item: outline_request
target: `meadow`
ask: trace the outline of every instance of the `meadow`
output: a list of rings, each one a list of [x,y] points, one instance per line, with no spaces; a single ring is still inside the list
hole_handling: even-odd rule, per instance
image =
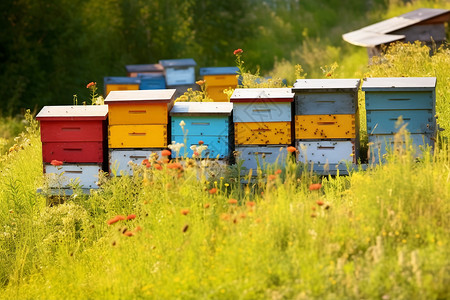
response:
[[[426,47],[398,44],[378,61],[368,67],[363,76],[437,76],[437,121],[445,130],[440,133],[433,151],[425,151],[420,158],[415,158],[412,147],[390,152],[385,163],[350,172],[349,176],[319,177],[308,170],[308,166],[297,164],[290,158],[285,165],[271,165],[243,176],[238,164],[229,168],[206,168],[197,161],[187,159],[181,167],[177,161],[167,162],[159,169],[136,166],[135,176],[114,177],[104,173],[99,179],[100,189],[85,196],[75,184],[72,195],[57,205],[49,206],[47,197],[36,192],[36,188],[45,186],[42,167],[39,125],[29,112],[25,116],[26,128],[13,141],[9,149],[0,156],[0,299],[385,299],[450,299],[450,151],[448,147],[449,113],[450,50],[441,49],[431,58]],[[360,109],[364,110],[364,99],[360,98]]]

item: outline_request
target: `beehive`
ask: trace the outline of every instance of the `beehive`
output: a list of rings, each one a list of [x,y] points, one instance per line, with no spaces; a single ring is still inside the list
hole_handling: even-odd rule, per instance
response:
[[[167,86],[173,88],[173,86],[195,84],[195,69],[196,63],[193,59],[189,58],[190,59],[176,59],[160,60],[159,62],[163,67]]]
[[[238,84],[238,73],[239,69],[236,67],[209,67],[207,68],[200,68],[200,74],[205,81],[206,91],[211,98],[216,102],[227,102],[228,98],[226,94],[222,93],[225,89],[236,88]]]
[[[167,89],[165,90],[116,91],[111,92],[105,100],[109,107],[109,126],[108,126],[110,167],[115,164],[115,152],[119,152],[117,155],[122,158],[125,150],[136,151],[146,151],[149,149],[159,151],[167,147],[167,142],[169,137],[168,126],[168,114],[174,103],[174,89]],[[118,172],[123,170],[131,174],[131,168],[127,165],[120,164]]]
[[[135,77],[104,77],[104,96],[107,97],[110,92],[113,91],[134,90],[139,90],[140,83],[140,79]]]
[[[359,79],[298,79],[291,90],[295,93],[295,144],[299,152],[298,161],[318,166],[323,171],[322,165],[332,165],[335,170],[336,164],[340,170],[346,168],[345,162],[356,162],[359,155],[359,122],[358,99]]]
[[[405,137],[394,137],[402,125],[406,125],[406,130],[411,133],[409,137],[415,150],[418,157],[421,153],[419,146],[434,146],[434,139],[436,132],[435,105],[435,97],[436,77],[391,77],[389,78],[366,78],[363,82],[362,89],[365,93],[365,101],[367,116],[367,127],[371,157],[370,161],[375,162],[379,162],[389,149],[396,145],[399,147],[410,141],[405,141]],[[397,121],[404,121],[401,124]]]
[[[179,156],[185,156],[192,157],[194,151],[190,148],[201,141],[209,148],[201,155],[204,157],[224,159],[228,159],[231,151],[232,137],[232,127],[231,116],[233,107],[233,103],[196,102],[177,102],[172,109],[170,113],[171,119],[172,141],[186,145],[180,149]],[[182,121],[185,125],[183,127],[179,126]]]
[[[230,101],[233,102],[233,114],[235,142],[236,151],[242,153],[241,157],[244,161],[243,166],[249,169],[257,166],[258,157],[261,155],[268,161],[275,161],[279,154],[279,148],[285,148],[292,143],[292,112],[291,108],[294,95],[289,88],[255,88],[251,89],[236,89],[231,97]]]
[[[106,170],[107,129],[107,122],[108,108],[106,105],[92,106],[45,106],[35,118],[40,121],[44,173],[49,177],[54,176],[55,180],[50,182],[50,187],[55,187],[68,188],[69,179],[79,179],[84,188],[95,188],[97,180],[96,176],[100,170]],[[64,165],[56,167],[50,164],[53,160],[62,161]]]
[[[164,75],[164,69],[162,65],[160,64],[136,64],[132,65],[127,65],[125,66],[127,73],[129,77],[138,77],[139,74],[144,75]]]
[[[138,74],[138,78],[140,79],[140,83],[139,90],[144,90],[165,89],[166,87],[165,78],[163,74]]]

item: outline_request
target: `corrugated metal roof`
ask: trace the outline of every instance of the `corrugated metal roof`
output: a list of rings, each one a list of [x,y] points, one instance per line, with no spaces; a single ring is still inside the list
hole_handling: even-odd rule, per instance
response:
[[[237,67],[207,67],[203,68],[200,68],[200,75],[227,75],[236,74],[237,76],[237,72],[239,71],[239,68]]]
[[[405,38],[405,35],[391,35],[390,33],[419,23],[442,15],[450,12],[449,10],[443,9],[437,9],[421,8],[396,17],[391,18],[342,35],[343,39],[348,42],[355,45],[367,47],[373,47],[382,44],[393,42]]]
[[[70,118],[68,119],[77,118],[85,118],[100,119],[105,120],[108,113],[108,105],[81,105],[77,106],[44,106],[35,118],[39,120],[50,118]]]
[[[160,89],[158,90],[139,90],[117,91],[111,91],[105,99],[105,103],[114,103],[135,101],[144,102],[171,102],[177,89]]]
[[[311,90],[327,90],[340,89],[338,90],[347,89],[353,89],[357,90],[359,87],[360,79],[297,79],[292,89],[293,92]]]
[[[176,102],[170,112],[170,115],[182,115],[187,114],[191,115],[200,114],[220,114],[231,115],[233,107],[233,103],[225,102]]]
[[[436,84],[436,77],[381,77],[375,78],[367,78],[363,79],[362,90],[365,91],[371,91],[394,90],[431,90],[435,88]]]
[[[197,65],[193,58],[188,58],[186,59],[174,59],[160,60],[159,62],[164,68],[171,67],[184,67],[195,66]]]

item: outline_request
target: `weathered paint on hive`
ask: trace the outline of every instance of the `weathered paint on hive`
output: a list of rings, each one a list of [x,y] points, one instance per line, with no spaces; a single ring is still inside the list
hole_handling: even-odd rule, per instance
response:
[[[291,122],[269,122],[265,123],[251,122],[247,122],[243,123],[234,123],[235,133],[235,145],[276,145],[291,144]]]
[[[347,139],[356,138],[355,123],[355,115],[299,115],[295,116],[295,139]]]
[[[49,164],[44,164],[44,172],[47,179],[50,188],[68,188],[71,182],[78,182],[82,188],[97,189],[98,175],[101,170],[102,172],[102,166],[99,164],[66,164],[57,167]]]

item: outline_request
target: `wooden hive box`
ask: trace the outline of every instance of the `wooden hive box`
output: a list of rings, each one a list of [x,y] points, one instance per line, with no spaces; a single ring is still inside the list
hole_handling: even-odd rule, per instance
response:
[[[105,105],[94,106],[45,106],[35,118],[40,121],[43,162],[43,170],[49,180],[49,186],[52,188],[67,188],[72,180],[77,182],[85,189],[97,188],[98,174],[101,170],[106,170],[107,160],[105,156],[107,144],[107,136],[106,123],[109,108]],[[54,166],[50,164],[54,160],[63,161],[63,166]]]
[[[162,148],[167,146],[167,142],[168,134],[167,130],[168,124],[168,114],[174,103],[174,89],[167,89],[165,90],[118,91],[112,91],[104,101],[109,107],[109,148]]]
[[[170,113],[171,119],[172,141],[176,143],[182,143],[186,146],[181,148],[179,156],[184,156],[185,152],[191,158],[193,154],[193,150],[189,148],[194,145],[198,145],[201,140],[208,148],[202,155],[202,157],[225,159],[229,158],[231,149],[232,127],[231,116],[234,104],[222,102],[217,103],[213,102],[176,102]],[[185,124],[183,128],[179,124],[183,121]],[[176,153],[171,154],[176,155]]]
[[[193,59],[189,58],[190,59],[176,59],[160,60],[159,62],[163,67],[167,86],[188,85],[195,83],[195,71],[196,63]]]
[[[255,170],[259,168],[264,168],[268,165],[276,164],[280,167],[284,166],[286,160],[287,154],[286,146],[276,145],[271,145],[267,146],[236,146],[235,150],[239,155],[236,159],[242,161],[242,166],[248,170],[252,169]]]
[[[104,77],[104,95],[106,98],[111,91],[133,90],[139,90],[140,83],[140,79],[139,78],[131,77]]]
[[[369,138],[369,146],[371,147],[372,157],[376,162],[382,160],[384,154],[387,153],[387,149],[394,145],[395,138],[394,136],[398,131],[400,127],[397,123],[400,117],[406,125],[406,130],[411,133],[410,136],[413,146],[416,150],[416,156],[420,156],[419,146],[434,146],[434,138],[436,134],[435,103],[435,97],[436,77],[389,77],[387,78],[366,78],[363,82],[362,89],[365,93],[365,101],[367,116],[367,127]]]
[[[239,69],[236,67],[209,67],[207,68],[200,68],[200,74],[206,82],[205,84],[207,93],[214,101],[219,102],[227,102],[228,100],[227,95],[223,93],[223,90],[231,88],[236,88],[238,84],[238,73]]]
[[[139,74],[152,75],[164,75],[164,69],[162,65],[160,64],[136,64],[132,65],[126,65],[125,67],[129,78],[130,77],[138,77]]]
[[[286,145],[291,144],[292,140],[292,121],[291,104],[294,98],[294,95],[289,88],[256,88],[252,89],[236,89],[231,97],[230,101],[234,103],[233,110],[233,120],[235,124],[235,145]]]
[[[166,85],[165,78],[163,74],[138,74],[138,78],[140,79],[140,83],[139,90],[144,90],[165,89]]]

